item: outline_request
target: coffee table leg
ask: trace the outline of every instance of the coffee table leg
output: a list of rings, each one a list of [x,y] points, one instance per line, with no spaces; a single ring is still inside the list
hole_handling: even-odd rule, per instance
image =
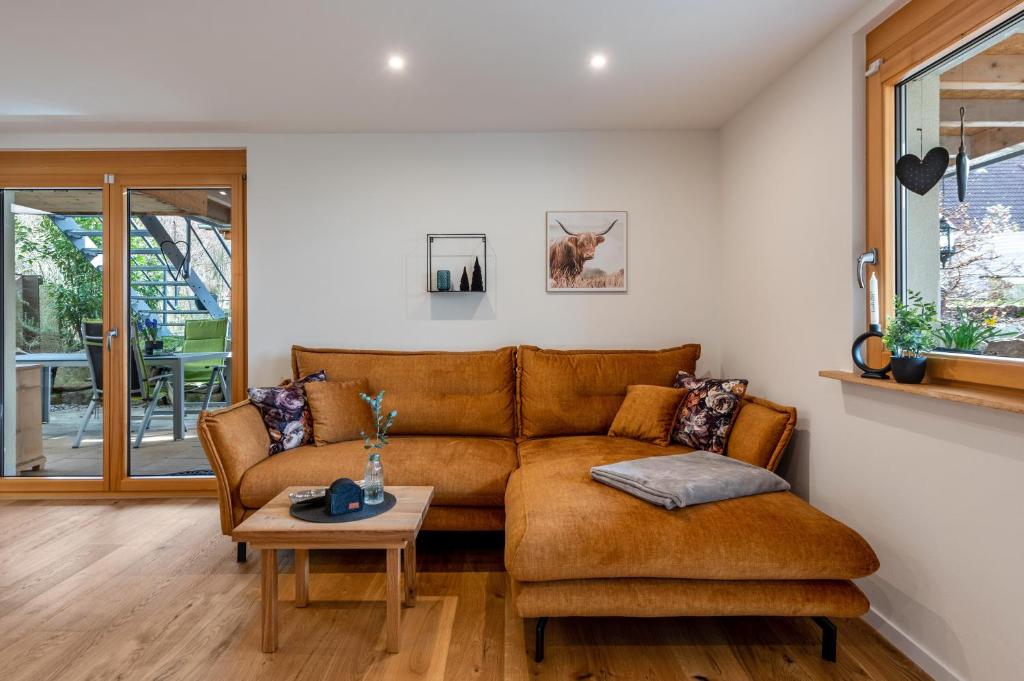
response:
[[[262,622],[262,651],[266,653],[276,652],[277,647],[277,612],[278,580],[277,549],[263,549],[261,553],[261,578]]]
[[[309,598],[309,551],[306,549],[295,549],[295,603],[296,607],[307,607]]]
[[[401,605],[400,587],[401,577],[400,556],[401,548],[388,548],[387,553],[386,598],[386,648],[388,653],[398,653],[400,645]]]
[[[415,539],[408,542],[404,551],[404,574],[405,578],[404,603],[407,607],[414,607],[416,604],[416,591],[417,587],[416,582],[416,550]]]

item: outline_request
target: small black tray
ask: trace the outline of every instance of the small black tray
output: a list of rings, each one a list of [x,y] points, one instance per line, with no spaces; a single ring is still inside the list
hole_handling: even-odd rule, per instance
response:
[[[329,515],[326,511],[326,496],[291,504],[290,515],[301,520],[320,523],[341,523],[357,521],[377,516],[393,508],[397,502],[396,497],[385,490],[384,495],[384,501],[379,504],[373,505],[364,504],[363,508],[359,511],[337,515]]]

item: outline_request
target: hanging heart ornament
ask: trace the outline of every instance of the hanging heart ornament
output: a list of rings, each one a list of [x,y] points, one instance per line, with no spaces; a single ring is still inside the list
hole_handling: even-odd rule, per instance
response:
[[[949,151],[943,147],[935,147],[926,154],[923,160],[912,154],[906,154],[899,159],[896,164],[896,176],[906,188],[922,196],[926,194],[941,180],[949,165]]]

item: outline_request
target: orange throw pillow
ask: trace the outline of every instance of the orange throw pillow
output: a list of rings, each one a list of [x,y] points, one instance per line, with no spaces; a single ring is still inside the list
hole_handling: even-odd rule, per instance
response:
[[[647,385],[629,385],[625,397],[607,434],[612,437],[625,437],[653,443],[660,446],[668,446],[678,408],[687,393],[686,389],[680,389]]]
[[[312,383],[306,384],[306,395],[312,415],[314,444],[320,446],[332,443],[360,439],[360,429],[370,433],[374,427],[369,406],[360,399],[359,395],[368,391],[368,385],[365,379],[349,381],[328,381],[318,382],[314,390],[308,390]]]

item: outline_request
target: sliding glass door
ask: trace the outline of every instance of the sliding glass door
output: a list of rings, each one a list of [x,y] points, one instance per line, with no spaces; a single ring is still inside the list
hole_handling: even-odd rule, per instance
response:
[[[50,189],[52,188],[3,189],[4,266],[3,271],[4,310],[3,331],[3,477],[43,477],[102,478],[104,470],[104,401],[103,365],[105,358],[103,279],[104,205],[102,188]]]
[[[3,224],[3,361],[0,381],[2,436],[0,492],[213,492],[214,476],[197,437],[198,413],[240,400],[245,387],[244,192],[244,151],[161,151],[157,152],[0,152],[0,190]]]

